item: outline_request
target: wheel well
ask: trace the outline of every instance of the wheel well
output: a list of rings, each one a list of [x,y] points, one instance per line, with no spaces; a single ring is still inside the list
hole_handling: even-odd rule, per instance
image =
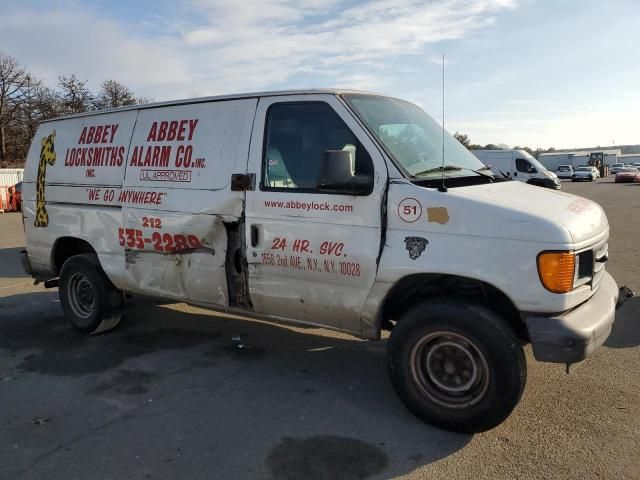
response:
[[[387,295],[384,302],[381,315],[381,329],[390,330],[404,312],[427,299],[442,296],[455,296],[464,300],[470,299],[482,304],[502,317],[514,330],[520,339],[528,341],[528,333],[519,311],[508,297],[501,291],[488,283],[459,276],[443,274],[417,274],[408,276],[397,282]]]
[[[54,246],[52,255],[54,268],[56,273],[59,273],[65,261],[72,256],[79,254],[88,253],[96,254],[96,252],[92,246],[86,241],[82,239],[74,237],[60,237],[56,242]]]

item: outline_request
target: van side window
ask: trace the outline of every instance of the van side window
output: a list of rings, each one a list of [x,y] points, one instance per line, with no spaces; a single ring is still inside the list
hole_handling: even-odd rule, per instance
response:
[[[373,176],[373,164],[370,156],[341,118],[328,104],[319,102],[306,103],[279,103],[270,107],[267,114],[265,141],[263,157],[263,168],[262,189],[269,190],[304,191],[311,192],[317,191],[321,163],[327,151],[341,150],[348,153],[351,161],[351,174],[364,174]]]
[[[532,168],[531,164],[526,160],[521,158],[517,158],[516,161],[516,167],[517,171],[525,173],[530,173]]]

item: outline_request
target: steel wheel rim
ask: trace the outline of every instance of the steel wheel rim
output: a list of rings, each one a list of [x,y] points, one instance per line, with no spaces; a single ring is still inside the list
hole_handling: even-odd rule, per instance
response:
[[[410,355],[410,365],[412,377],[421,393],[436,403],[447,408],[458,409],[468,408],[480,402],[486,395],[490,382],[490,370],[485,356],[476,344],[468,338],[460,334],[448,331],[440,331],[426,334],[414,346]]]
[[[74,314],[78,317],[85,319],[89,318],[93,313],[95,309],[95,296],[92,285],[88,278],[83,274],[79,272],[71,274],[67,286],[67,296],[69,300],[69,304]]]

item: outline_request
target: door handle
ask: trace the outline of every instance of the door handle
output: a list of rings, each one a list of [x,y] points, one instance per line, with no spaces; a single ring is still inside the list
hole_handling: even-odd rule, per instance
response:
[[[514,172],[513,176],[517,176],[517,172]]]
[[[259,242],[259,233],[258,226],[255,225],[251,225],[250,230],[250,236],[251,246],[256,248]]]

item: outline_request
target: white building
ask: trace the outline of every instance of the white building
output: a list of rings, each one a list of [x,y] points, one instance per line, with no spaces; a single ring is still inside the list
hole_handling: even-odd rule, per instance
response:
[[[10,187],[23,180],[24,169],[20,168],[7,168],[5,169],[0,169],[0,187]]]
[[[555,172],[560,165],[571,165],[576,167],[588,164],[590,153],[603,152],[605,164],[610,166],[619,162],[618,157],[622,155],[620,149],[593,149],[595,150],[572,151],[545,153],[539,155],[538,160],[548,169]]]
[[[623,154],[618,156],[618,162],[626,164],[630,164],[639,163],[640,161],[640,153],[635,153],[633,154]]]

